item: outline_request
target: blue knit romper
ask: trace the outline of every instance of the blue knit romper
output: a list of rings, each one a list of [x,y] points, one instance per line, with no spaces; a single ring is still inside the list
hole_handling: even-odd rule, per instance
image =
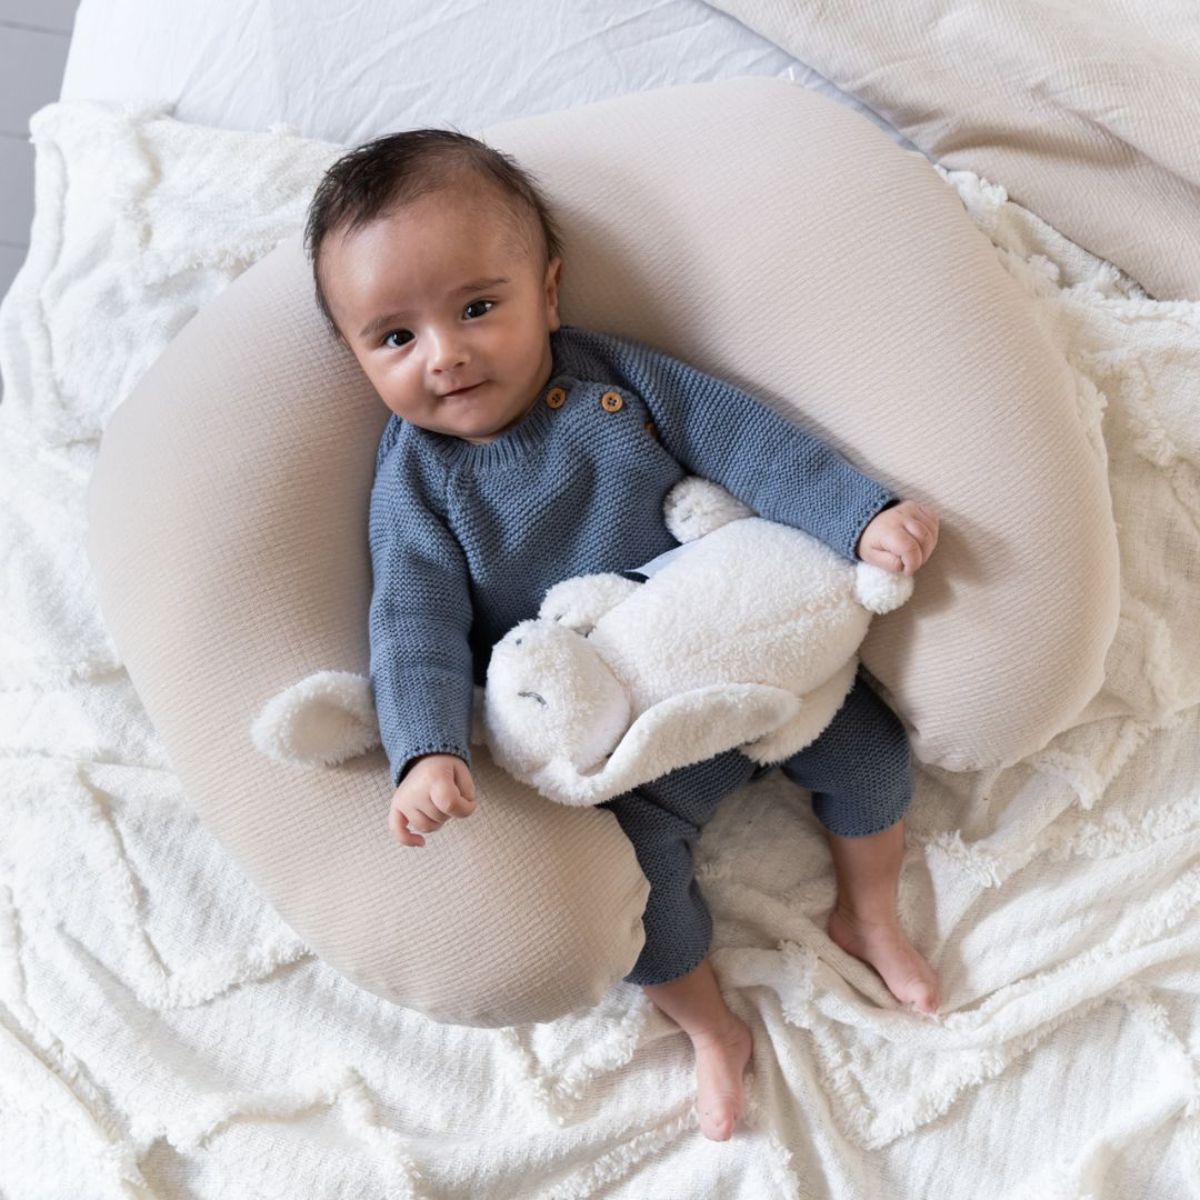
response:
[[[476,444],[390,419],[379,444],[368,534],[374,582],[369,618],[372,691],[395,786],[415,757],[432,753],[453,753],[469,764],[472,688],[484,683],[492,646],[517,622],[535,616],[547,588],[567,577],[612,571],[644,579],[635,569],[678,545],[663,522],[663,498],[689,473],[716,481],[765,518],[800,527],[853,562],[859,534],[870,520],[899,497],[796,423],[741,389],[643,343],[565,324],[550,336],[555,369],[529,411],[515,426],[489,443]],[[661,777],[607,802],[631,841],[652,888],[644,918],[647,942],[628,980],[642,985],[666,982],[695,968],[707,953],[712,923],[693,876],[692,846],[723,795],[766,773],[742,753],[732,751]],[[911,795],[911,767],[906,729],[861,676],[822,736],[780,766],[794,782],[811,790],[816,817],[835,834],[860,837],[891,827],[905,811]]]

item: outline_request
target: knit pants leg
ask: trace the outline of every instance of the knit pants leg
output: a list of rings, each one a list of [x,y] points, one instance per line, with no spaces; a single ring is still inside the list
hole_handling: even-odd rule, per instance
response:
[[[691,972],[707,956],[713,921],[694,878],[693,846],[724,796],[774,768],[759,766],[735,749],[711,759],[681,768],[598,806],[612,810],[634,847],[638,862],[652,887],[643,916],[646,943],[626,981],[641,986],[661,984]],[[824,827],[841,836],[866,836],[892,827],[911,805],[912,777],[908,734],[900,720],[869,686],[861,668],[853,687],[829,725],[813,743],[779,765],[789,779],[812,792],[813,811]]]
[[[643,919],[646,944],[625,981],[644,987],[664,983],[689,973],[706,958],[712,934],[712,919],[694,877],[693,847],[706,823],[711,819],[721,798],[748,782],[756,765],[738,750],[730,750],[716,757],[683,767],[597,806],[612,810],[634,847],[637,859],[651,886]]]
[[[842,837],[863,837],[886,830],[900,820],[912,802],[912,766],[908,733],[900,719],[870,686],[860,664],[855,683],[829,725],[815,741],[779,765],[789,779],[812,792],[813,812],[825,828]]]

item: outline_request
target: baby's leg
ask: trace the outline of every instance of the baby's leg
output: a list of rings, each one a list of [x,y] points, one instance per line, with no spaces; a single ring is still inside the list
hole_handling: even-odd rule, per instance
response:
[[[789,779],[812,791],[814,811],[827,832],[837,878],[838,896],[827,927],[830,938],[849,953],[871,964],[896,998],[929,1015],[937,1012],[940,986],[932,968],[914,948],[899,923],[896,907],[898,882],[904,854],[903,815],[911,803],[912,783],[911,757],[907,733],[899,719],[867,683],[860,668],[859,677],[831,723],[814,742],[780,766]]]
[[[689,1034],[696,1055],[697,1109],[702,1132],[712,1140],[726,1141],[745,1112],[743,1073],[754,1047],[751,1031],[725,1004],[708,958],[686,975],[663,984],[643,987],[647,997]]]
[[[939,984],[934,971],[911,943],[899,923],[896,908],[896,892],[904,848],[903,820],[890,828],[870,836],[842,837],[827,830],[838,883],[838,900],[826,927],[831,939],[849,953],[871,964],[897,999],[927,1014],[936,1014],[939,1003]]]
[[[631,842],[651,888],[643,918],[645,945],[626,981],[642,986],[650,1000],[686,1031],[695,1049],[699,1116],[702,1133],[715,1140],[726,1140],[744,1112],[743,1071],[753,1049],[750,1030],[726,1007],[707,957],[712,931],[712,919],[694,877],[693,846],[723,796],[748,782],[755,764],[735,750],[704,762],[683,767],[598,806],[612,811]]]

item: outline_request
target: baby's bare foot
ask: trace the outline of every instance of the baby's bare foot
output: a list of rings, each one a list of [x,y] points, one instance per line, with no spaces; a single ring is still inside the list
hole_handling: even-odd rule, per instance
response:
[[[877,921],[866,921],[838,907],[830,916],[827,931],[832,940],[848,953],[867,962],[875,968],[892,994],[903,1003],[908,1004],[927,1014],[935,1014],[940,1003],[938,978],[930,966],[911,944],[895,917]]]
[[[701,1130],[711,1140],[726,1141],[745,1112],[743,1073],[752,1053],[753,1039],[750,1028],[733,1016],[729,1025],[720,1031],[695,1035],[692,1040],[696,1056],[697,1108]]]

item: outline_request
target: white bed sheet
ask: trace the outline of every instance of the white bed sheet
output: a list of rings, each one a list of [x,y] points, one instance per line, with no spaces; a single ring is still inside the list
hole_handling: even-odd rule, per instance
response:
[[[967,209],[1028,295],[1048,338],[1104,391],[1080,391],[1081,417],[1105,444],[1124,569],[1121,622],[1096,704],[1042,752],[1003,772],[917,771],[899,899],[904,922],[943,979],[944,1023],[933,1027],[897,1009],[870,968],[840,951],[823,932],[835,887],[828,849],[807,803],[781,775],[727,798],[697,844],[697,874],[714,915],[714,969],[757,1041],[746,1125],[726,1144],[706,1142],[696,1127],[692,1055],[685,1037],[631,985],[616,984],[598,1006],[544,1025],[482,1030],[442,1026],[351,986],[291,933],[196,818],[106,632],[84,552],[85,494],[106,419],[187,318],[302,221],[305,196],[336,147],[283,135],[235,134],[79,102],[44,109],[37,121],[38,200],[28,261],[0,309],[0,369],[10,390],[0,413],[0,988],[0,1196],[32,1200],[396,1197],[406,1200],[919,1200],[1177,1200],[1200,1175],[1200,793],[1194,761],[1200,738],[1200,655],[1194,637],[1195,585],[1200,573],[1200,450],[1192,411],[1200,360],[1200,306],[1148,302],[1125,280],[966,172],[954,180]]]
[[[547,1026],[498,1031],[447,1030],[355,990],[299,944],[192,816],[100,621],[83,554],[83,496],[104,419],[187,315],[226,284],[246,214],[206,174],[201,135],[166,138],[64,115],[47,122],[39,150],[39,207],[31,260],[0,315],[0,348],[11,397],[0,414],[0,548],[6,564],[0,678],[0,1193],[29,1200],[118,1196],[607,1197],[634,1200],[960,1197],[1177,1200],[1200,1175],[1200,878],[1195,750],[1200,724],[1194,682],[1170,690],[1200,561],[1200,448],[1189,406],[1200,350],[1198,307],[1142,302],[1107,268],[969,177],[956,182],[973,217],[1029,294],[1040,296],[1048,335],[1104,388],[1088,418],[1103,422],[1125,573],[1121,631],[1092,720],[1009,772],[956,775],[924,769],[918,777],[902,891],[905,916],[943,975],[947,1025],[917,1036],[885,1006],[870,970],[832,950],[815,922],[832,892],[831,868],[817,829],[786,791],[759,784],[752,839],[744,797],[725,805],[697,847],[700,876],[717,922],[716,967],[735,1007],[756,1029],[758,1070],[747,1129],[723,1147],[703,1141],[690,1114],[691,1055],[680,1034],[620,985],[597,1010]],[[866,111],[787,54],[698,0],[570,4],[337,3],[352,19],[312,0],[82,0],[62,96],[171,106],[180,121],[260,131],[277,124],[346,145],[392,128],[451,124],[465,130],[652,87],[746,74],[784,75]],[[171,239],[180,208],[161,178],[215,199],[210,259]],[[305,162],[275,146],[280,173]]]
[[[81,0],[60,97],[170,104],[179,120],[233,129],[264,130],[279,123],[304,136],[350,145],[393,129],[451,126],[470,133],[506,120],[561,110],[656,87],[750,75],[785,76],[861,111],[906,149],[912,144],[892,126],[779,47],[701,0],[520,0],[505,4],[478,0],[333,0]]]

